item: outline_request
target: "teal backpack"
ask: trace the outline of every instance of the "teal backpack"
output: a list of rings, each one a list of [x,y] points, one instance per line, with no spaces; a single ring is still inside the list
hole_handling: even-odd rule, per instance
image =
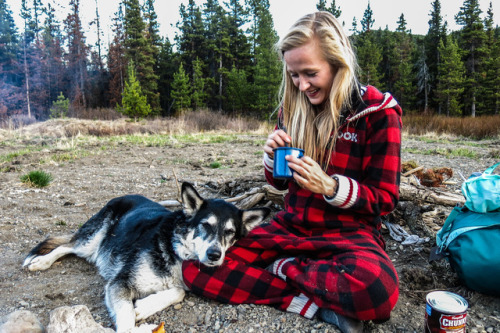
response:
[[[471,211],[464,207],[455,207],[446,220],[441,230],[437,233],[436,240],[438,246],[441,253],[447,257],[451,266],[465,285],[470,289],[492,295],[500,296],[500,211],[485,213],[479,213]]]
[[[480,172],[478,175],[474,174],[465,181],[462,185],[462,192],[466,199],[465,206],[472,211],[483,213],[500,210],[500,175],[492,173],[496,167],[500,165],[500,162],[485,170],[482,174]]]
[[[500,175],[492,173],[500,162],[487,169],[484,173],[474,174],[462,184],[462,191],[466,200],[464,207],[455,207],[436,236],[436,242],[438,246],[438,253],[447,257],[452,267],[466,286],[473,290],[489,294],[500,296]]]

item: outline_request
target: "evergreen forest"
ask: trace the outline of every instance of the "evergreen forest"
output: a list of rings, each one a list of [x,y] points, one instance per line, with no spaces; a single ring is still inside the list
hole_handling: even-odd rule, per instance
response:
[[[205,0],[201,6],[190,0],[179,7],[180,20],[176,24],[178,31],[173,40],[160,35],[159,24],[153,0],[122,0],[114,16],[110,43],[104,46],[98,3],[91,31],[97,36],[97,43],[88,45],[80,17],[80,0],[71,0],[66,18],[61,22],[56,18],[55,9],[45,0],[22,0],[22,26],[16,26],[12,12],[5,0],[0,0],[0,123],[13,118],[40,120],[65,116],[82,117],[89,108],[104,113],[112,109],[132,118],[176,116],[190,110],[209,109],[232,115],[251,115],[264,120],[277,108],[279,87],[282,75],[282,64],[273,47],[278,40],[269,6],[269,0]],[[500,100],[500,28],[494,25],[492,3],[485,14],[480,9],[478,0],[465,0],[454,18],[461,29],[450,32],[441,15],[441,0],[432,0],[432,9],[427,18],[429,27],[426,35],[415,35],[408,29],[404,14],[394,18],[397,23],[396,31],[372,28],[377,16],[368,5],[361,20],[352,19],[353,27],[349,32],[358,57],[360,82],[392,93],[403,107],[405,113],[468,117],[499,114]],[[342,10],[334,1],[318,0],[317,9],[331,12],[342,21],[352,20],[342,16]]]

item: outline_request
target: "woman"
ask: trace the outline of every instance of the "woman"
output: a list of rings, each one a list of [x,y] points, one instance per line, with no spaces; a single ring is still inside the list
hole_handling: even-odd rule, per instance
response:
[[[388,320],[398,298],[398,278],[394,267],[384,250],[385,244],[380,232],[381,216],[392,211],[398,201],[400,168],[401,109],[389,94],[383,94],[371,86],[361,87],[356,80],[356,59],[349,41],[337,20],[328,12],[318,12],[301,18],[277,45],[284,64],[281,106],[277,128],[269,136],[264,147],[264,165],[267,182],[279,189],[289,189],[285,199],[285,209],[277,214],[271,222],[258,227],[228,251],[225,264],[216,269],[201,267],[195,263],[185,263],[183,270],[185,283],[193,292],[222,302],[266,304],[310,318],[316,316],[339,327],[342,332],[361,332],[363,326],[362,321],[371,320],[378,322]],[[292,180],[286,181],[273,179],[273,148],[288,145],[305,149],[304,158],[287,157],[290,166],[295,172]]]

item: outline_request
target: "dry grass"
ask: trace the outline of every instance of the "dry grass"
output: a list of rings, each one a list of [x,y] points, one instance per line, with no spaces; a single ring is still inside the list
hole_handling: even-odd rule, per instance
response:
[[[469,138],[476,140],[498,138],[500,135],[500,116],[488,116],[472,118],[459,118],[453,117],[413,115],[403,116],[403,125],[404,133],[410,135],[427,135],[434,134],[437,136],[448,136]]]
[[[114,120],[91,120],[71,118],[49,120],[32,124],[16,129],[12,128],[0,129],[0,140],[17,136],[25,136],[29,137],[38,136],[46,137],[67,138],[79,136],[93,136],[100,137],[143,134],[160,135],[190,134],[207,132],[228,133],[243,133],[266,134],[272,131],[272,125],[254,119],[238,117],[239,118],[229,117],[221,114],[205,111],[189,112],[177,118],[160,118],[133,122],[125,118],[121,118]]]
[[[122,135],[148,134],[157,135],[179,135],[215,132],[224,134],[235,133],[250,133],[266,135],[272,131],[273,124],[257,120],[253,118],[232,117],[219,113],[200,110],[195,112],[190,112],[176,118],[161,118],[132,122],[125,118],[121,118],[105,120],[91,120],[76,118],[56,119],[35,123],[17,126],[11,125],[0,129],[0,140],[17,136],[30,136],[65,137],[69,138],[80,135],[102,137]],[[436,116],[408,115],[403,117],[403,130],[405,135],[429,136],[443,138],[454,138],[461,137],[475,140],[488,139],[495,139],[500,137],[500,116],[492,116],[472,118],[451,118]],[[111,114],[108,109],[106,114]]]

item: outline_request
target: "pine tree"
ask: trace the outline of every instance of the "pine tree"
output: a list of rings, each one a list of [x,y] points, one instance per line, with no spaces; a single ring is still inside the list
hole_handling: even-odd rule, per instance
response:
[[[152,110],[150,106],[147,101],[147,97],[143,93],[139,81],[137,80],[133,62],[128,65],[127,72],[127,79],[125,83],[125,87],[122,96],[122,107],[118,108],[119,111],[129,117],[134,119],[136,122],[138,118],[142,118],[148,116]]]
[[[460,11],[455,17],[456,23],[463,26],[460,32],[460,37],[459,44],[464,51],[464,58],[466,66],[466,77],[467,77],[465,94],[466,106],[470,111],[470,116],[475,117],[476,113],[476,107],[478,92],[481,82],[481,68],[485,59],[485,50],[484,45],[486,37],[484,30],[483,22],[480,17],[481,13],[478,0],[465,0]]]
[[[413,45],[411,35],[407,29],[406,24],[407,24],[403,14],[401,14],[398,21],[398,26],[395,33],[397,44],[397,48],[396,52],[397,56],[397,67],[395,75],[396,79],[394,85],[394,90],[396,97],[403,107],[409,108],[413,103],[415,94],[414,77],[412,70],[412,65],[411,61],[413,49]]]
[[[9,116],[20,111],[19,106],[23,101],[21,83],[18,76],[20,59],[16,56],[20,53],[20,41],[11,11],[5,0],[0,0],[0,82],[3,84],[0,84],[0,120],[3,120]]]
[[[67,116],[69,108],[69,99],[68,99],[64,96],[62,92],[60,92],[59,96],[58,96],[56,101],[54,101],[51,108],[50,109],[50,118],[64,118]]]
[[[145,0],[145,16],[148,35],[152,45],[155,47],[156,51],[159,51],[162,43],[159,30],[159,24],[157,20],[157,16],[154,5],[155,0]]]
[[[70,0],[71,11],[64,22],[66,27],[67,40],[68,44],[68,52],[66,56],[66,60],[68,65],[67,70],[70,88],[69,97],[74,107],[77,108],[87,108],[87,81],[88,75],[87,70],[89,49],[85,42],[86,39],[83,33],[79,12],[80,0]]]
[[[231,0],[226,5],[228,6],[227,19],[227,35],[229,39],[229,43],[228,47],[230,52],[224,64],[226,79],[226,84],[224,92],[224,109],[228,109],[232,111],[241,110],[244,106],[249,108],[251,104],[251,88],[248,81],[252,68],[251,44],[247,36],[243,30],[244,25],[249,22],[249,17],[248,10],[241,5],[239,0]],[[239,96],[232,96],[235,90],[234,71],[231,75],[232,70],[239,73],[240,77],[245,79],[245,83],[238,81],[238,87],[245,87]],[[234,104],[234,98],[240,99],[242,106],[236,107]]]
[[[409,109],[412,104],[414,100],[415,92],[415,88],[413,82],[412,64],[406,59],[398,64],[398,71],[399,79],[395,82],[394,87],[395,96],[404,109],[405,108]]]
[[[388,91],[394,91],[394,85],[398,78],[399,73],[398,68],[400,61],[400,57],[399,44],[396,32],[389,31],[387,27],[381,33],[380,40],[378,43],[381,49],[382,61],[380,65],[380,73],[381,75],[380,80],[383,85],[377,88]]]
[[[65,67],[63,60],[64,55],[62,34],[60,28],[60,22],[57,21],[55,15],[55,10],[49,3],[45,11],[46,17],[41,35],[41,47],[42,65],[41,72],[45,82],[45,87],[47,91],[46,100],[45,104],[47,108],[58,98],[58,93],[68,94],[67,87],[64,83]]]
[[[500,102],[500,35],[495,35],[495,29],[493,26],[494,19],[493,14],[492,4],[491,1],[484,22],[486,29],[486,48],[487,56],[484,63],[483,80],[480,91],[481,95],[481,99],[483,102],[482,107],[487,114],[499,114]]]
[[[102,60],[102,36],[101,23],[99,11],[98,0],[95,0],[96,11],[94,20],[90,22],[90,26],[95,25],[96,27],[96,42],[95,47],[97,50],[97,57],[99,70],[102,71],[104,66]]]
[[[438,113],[441,113],[441,105],[437,103],[435,99],[434,88],[437,87],[439,78],[438,73],[438,66],[440,61],[440,57],[437,46],[440,44],[440,41],[446,41],[446,26],[441,15],[441,4],[440,0],[434,0],[432,3],[432,12],[429,14],[430,18],[428,22],[429,26],[424,45],[426,58],[425,61],[429,70],[429,95],[428,97],[431,105],[438,108]]]
[[[251,0],[249,2],[253,25],[251,29],[253,32],[253,59],[254,64],[253,81],[253,99],[252,108],[259,111],[269,114],[276,106],[277,100],[277,94],[281,77],[281,64],[273,49],[274,46],[278,40],[278,36],[274,28],[272,17],[269,11],[269,0]]]
[[[173,47],[170,41],[167,36],[164,41],[160,49],[159,60],[159,84],[160,102],[165,115],[169,115],[172,107],[172,102],[171,93],[172,87],[171,87],[174,75],[178,69],[178,54],[173,52]]]
[[[361,71],[360,76],[361,83],[377,86],[381,86],[381,82],[380,80],[381,76],[379,72],[379,65],[383,60],[380,47],[376,40],[374,33],[371,29],[374,23],[373,12],[371,9],[369,2],[368,5],[364,12],[364,15],[361,21],[362,30],[356,40],[357,53],[359,66]]]
[[[182,113],[190,107],[191,103],[191,96],[192,90],[189,82],[189,78],[185,71],[182,62],[178,70],[174,75],[172,84],[171,97],[173,101],[173,108],[178,114]]]
[[[351,31],[353,36],[357,35],[358,33],[359,35],[358,27],[358,23],[356,17],[353,17],[352,26],[353,27],[349,30]]]
[[[204,27],[203,23],[201,10],[196,4],[194,0],[189,0],[187,8],[182,3],[179,10],[180,20],[177,24],[180,33],[176,35],[175,40],[177,45],[177,49],[181,58],[181,62],[185,65],[184,71],[192,78],[193,70],[192,65],[194,60],[197,58],[202,59],[206,59],[206,50],[202,47],[205,43]]]
[[[13,17],[12,12],[7,5],[5,0],[0,0],[0,69],[1,67],[0,76],[3,82],[8,82],[10,83],[16,81],[15,76],[13,72],[15,63],[17,59],[16,55],[19,51],[19,39]]]
[[[32,118],[31,103],[31,89],[30,85],[31,75],[29,64],[27,63],[31,63],[30,54],[30,46],[34,38],[35,34],[33,28],[34,26],[32,18],[31,10],[26,1],[27,0],[22,0],[21,9],[21,16],[24,21],[24,25],[23,58],[23,64],[24,84],[26,100],[25,104],[27,109],[27,114],[28,118]]]
[[[427,63],[426,59],[425,44],[423,45],[418,60],[416,64],[417,74],[417,85],[419,93],[424,93],[424,112],[428,112],[429,104],[429,96],[431,85],[430,86],[431,77]]]
[[[438,68],[439,82],[436,88],[436,94],[438,101],[442,104],[447,116],[453,115],[455,116],[460,114],[460,98],[464,90],[464,74],[465,72],[464,65],[460,57],[460,51],[455,39],[454,41],[451,36],[447,38],[446,45],[442,39],[439,44],[440,62]]]
[[[225,68],[228,67],[228,59],[231,59],[230,43],[228,25],[228,21],[225,10],[219,5],[217,0],[208,0],[204,5],[203,13],[206,56],[205,62],[207,65],[207,73],[211,80],[206,81],[212,86],[205,88],[212,92],[212,97],[211,106],[220,110],[222,109],[223,87],[224,89],[223,80],[224,76],[227,72]],[[193,79],[194,81],[194,72]]]
[[[486,76],[484,82],[484,86],[486,90],[486,102],[485,104],[487,108],[488,113],[496,115],[500,114],[500,39],[497,39],[495,43],[492,46],[490,56],[486,64],[487,71],[486,72]]]
[[[122,95],[125,85],[125,80],[127,65],[126,60],[124,56],[125,52],[125,33],[123,23],[123,7],[121,4],[113,19],[113,25],[112,30],[114,34],[113,40],[109,47],[108,56],[108,67],[110,79],[109,80],[108,96],[110,105],[117,105],[121,104]]]
[[[227,95],[227,99],[226,103],[228,107],[233,113],[242,111],[247,108],[250,102],[247,97],[250,90],[250,86],[248,82],[247,76],[245,71],[241,69],[237,69],[234,65],[231,70],[228,74]]]
[[[242,29],[245,24],[249,22],[248,11],[241,4],[239,0],[229,0],[228,6],[227,19],[228,19],[227,26],[229,41],[229,48],[231,51],[228,67],[236,66],[236,68],[246,70],[251,66],[251,46],[246,34]]]
[[[366,9],[365,9],[363,17],[361,21],[362,28],[362,32],[370,32],[372,28],[375,21],[373,17],[373,12],[371,8],[369,1]]]
[[[194,62],[193,67],[194,72],[193,77],[193,83],[192,88],[193,86],[192,97],[192,102],[194,110],[197,110],[206,107],[208,98],[208,94],[206,90],[207,88],[207,82],[208,80],[204,77],[203,72],[203,62],[197,58]]]
[[[136,74],[144,93],[146,95],[154,115],[160,114],[160,107],[158,89],[158,76],[155,71],[157,62],[155,56],[158,52],[153,44],[147,37],[146,25],[141,14],[139,0],[124,0],[125,15],[124,20],[125,36],[125,55],[128,61],[132,61],[135,65]]]
[[[35,40],[38,45],[40,41],[40,33],[42,30],[41,20],[41,16],[44,10],[41,0],[32,0],[31,7],[33,15],[32,14],[33,22],[32,20],[33,27],[32,25],[34,36],[35,34]]]
[[[378,67],[382,60],[382,55],[379,47],[373,37],[373,34],[362,34],[358,40],[357,53],[359,66],[361,71],[360,76],[360,80],[362,83],[377,86],[381,86],[380,76],[379,72]]]
[[[327,7],[327,3],[326,0],[319,0],[319,1],[316,5],[317,10],[320,11],[327,11],[334,15],[337,18],[339,18],[342,12],[339,7],[336,6],[336,1],[334,0],[332,0],[330,7]]]
[[[152,56],[154,60],[154,64],[153,71],[155,75],[157,80],[159,80],[159,56],[160,50],[162,46],[162,40],[159,33],[159,24],[157,20],[157,15],[154,6],[155,0],[146,0],[145,7],[145,12],[144,17],[146,21],[146,38],[151,48],[152,52]],[[159,84],[158,87],[159,92]]]

